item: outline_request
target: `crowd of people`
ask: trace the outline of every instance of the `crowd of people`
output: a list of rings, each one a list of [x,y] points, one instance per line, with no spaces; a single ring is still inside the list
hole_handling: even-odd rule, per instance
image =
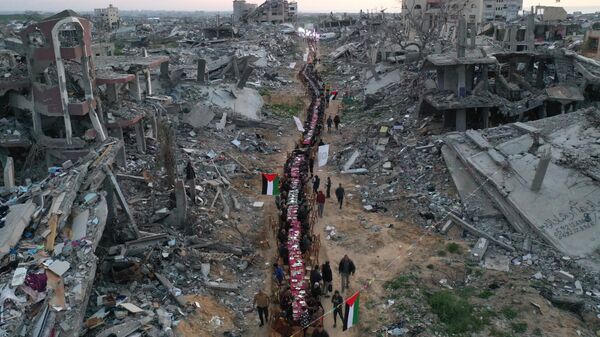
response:
[[[273,302],[277,303],[277,307],[272,307],[274,321],[270,325],[273,330],[283,336],[305,336],[305,332],[310,331],[312,337],[329,337],[323,326],[323,319],[325,312],[322,302],[324,298],[331,299],[334,317],[334,329],[337,325],[337,318],[343,321],[343,306],[344,300],[339,290],[333,291],[333,272],[328,260],[324,264],[309,265],[314,261],[318,261],[320,241],[312,232],[317,217],[323,217],[325,199],[331,197],[332,178],[328,177],[325,184],[326,194],[320,189],[321,180],[313,171],[317,147],[324,144],[321,139],[325,117],[325,109],[333,94],[333,99],[338,95],[331,92],[327,84],[322,84],[312,60],[316,57],[315,44],[309,43],[310,50],[308,63],[302,68],[301,77],[307,86],[312,99],[308,109],[302,137],[288,157],[280,181],[280,195],[276,200],[279,213],[277,237],[278,251],[278,262],[274,264],[273,274],[275,287]],[[260,320],[260,327],[269,321],[269,305],[273,300],[261,290],[256,294],[254,301]],[[343,292],[348,288],[349,277],[355,272],[355,265],[346,255],[340,262],[338,266]],[[344,198],[344,190],[341,184],[334,191],[341,210]],[[340,120],[338,116],[327,118],[328,131],[334,122],[337,129]]]

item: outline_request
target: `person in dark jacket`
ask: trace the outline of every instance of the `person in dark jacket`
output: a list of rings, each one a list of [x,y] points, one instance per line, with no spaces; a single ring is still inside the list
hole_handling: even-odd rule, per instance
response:
[[[326,198],[330,198],[331,197],[330,193],[331,189],[331,185],[332,185],[330,177],[327,177],[326,186],[325,184],[326,188]]]
[[[349,281],[350,275],[354,275],[354,274],[356,270],[355,266],[352,260],[346,255],[344,255],[343,259],[340,261],[338,271],[340,273],[341,277],[342,288],[342,292],[349,288]]]
[[[320,184],[320,177],[319,179],[318,175],[314,175],[313,180],[313,193],[317,194]]]
[[[329,297],[329,295],[328,295],[331,290],[330,289],[332,285],[332,276],[333,278],[332,272],[329,261],[327,261],[322,265],[321,270],[321,271],[323,282],[323,293],[325,297]]]
[[[336,290],[332,298],[333,309],[334,323],[333,327],[336,328],[337,322],[337,317],[338,315],[343,323],[344,320],[342,311],[343,309],[344,298],[341,296],[338,290]]]
[[[339,204],[339,209],[342,209],[344,197],[345,197],[345,191],[341,184],[342,183],[340,183],[338,188],[335,190],[335,194],[338,202]]]
[[[311,284],[318,283],[320,283],[322,280],[322,276],[318,265],[316,265],[311,272],[310,276],[310,280]]]
[[[326,122],[327,124],[328,131],[329,133],[331,132],[331,128],[333,123],[333,119],[332,119],[331,115],[329,115]]]
[[[341,121],[339,115],[336,115],[334,118],[333,123],[334,121],[336,132],[339,128],[339,125]]]
[[[312,297],[318,301],[320,301],[321,291],[321,284],[317,282],[313,283],[312,282],[311,293]]]
[[[283,268],[276,263],[274,265],[274,272],[273,274],[277,281],[279,285],[281,285],[284,279],[284,272]]]

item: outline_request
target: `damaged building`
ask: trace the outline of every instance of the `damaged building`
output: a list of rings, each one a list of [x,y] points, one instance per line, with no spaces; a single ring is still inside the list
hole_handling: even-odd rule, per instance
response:
[[[544,51],[536,51],[534,46],[532,24],[530,19],[530,28],[526,33],[525,48],[510,47],[509,52],[489,46],[479,47],[475,45],[476,37],[472,35],[469,42],[464,29],[457,40],[456,53],[434,54],[427,56],[423,69],[436,71],[437,83],[423,96],[420,110],[422,114],[432,113],[442,115],[445,125],[461,131],[471,128],[485,128],[513,121],[527,121],[572,111],[597,101],[596,93],[598,82],[599,63],[566,50]],[[515,46],[517,42],[510,39],[510,45]]]
[[[182,47],[150,51],[136,46],[139,37],[118,41],[119,49],[92,38],[92,22],[75,12],[66,10],[25,26],[18,34],[4,41],[7,49],[0,50],[0,156],[3,172],[0,236],[0,335],[46,336],[117,335],[142,329],[163,333],[187,317],[186,325],[205,318],[202,313],[194,314],[188,303],[207,303],[233,313],[210,297],[210,292],[251,291],[262,281],[261,271],[251,271],[252,278],[237,280],[237,276],[223,281],[223,272],[233,275],[257,262],[253,242],[230,244],[231,231],[214,231],[214,224],[239,223],[236,212],[244,212],[247,221],[239,226],[258,226],[259,210],[231,185],[234,178],[255,172],[237,152],[273,153],[279,149],[254,133],[239,132],[233,124],[275,126],[261,122],[264,103],[258,87],[275,88],[287,83],[275,68],[295,72],[288,61],[301,56],[285,51],[292,46],[292,37],[275,27],[254,31],[255,37],[267,38],[259,44],[237,40],[233,46],[214,39],[212,34],[222,37],[233,30],[199,27],[193,23],[168,26],[169,32],[146,32],[146,36],[162,41],[177,41]],[[228,315],[220,326],[196,328],[200,335],[211,335],[213,330],[232,331],[245,326]],[[197,181],[182,180],[186,159],[199,167]],[[211,242],[207,236],[187,235],[204,231],[224,236]],[[185,263],[198,274],[179,273]],[[209,272],[211,263],[219,262],[219,272]],[[193,300],[183,299],[182,288],[185,295],[196,294]],[[179,255],[178,264],[165,262]],[[247,303],[230,304],[240,310]],[[214,45],[205,49],[207,36]],[[135,291],[123,296],[125,288]],[[249,286],[241,290],[238,281]],[[188,36],[198,40],[190,44]]]

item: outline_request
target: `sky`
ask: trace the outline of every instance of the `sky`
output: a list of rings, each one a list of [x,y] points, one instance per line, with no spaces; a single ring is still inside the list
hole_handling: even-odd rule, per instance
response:
[[[136,10],[140,9],[151,10],[181,10],[192,11],[196,10],[217,11],[232,11],[232,1],[228,0],[20,0],[16,1],[6,0],[0,0],[0,11],[21,11],[28,10],[59,11],[67,8],[77,11],[90,11],[94,8],[106,7],[110,3],[123,10]],[[300,12],[357,12],[361,10],[380,10],[385,8],[389,12],[399,12],[401,7],[401,0],[297,0]],[[554,5],[568,7],[583,7],[588,6],[597,7],[600,11],[600,0],[562,0],[559,4],[554,0],[524,0],[524,8],[539,4],[546,5]],[[261,3],[263,0],[246,0],[251,3]]]

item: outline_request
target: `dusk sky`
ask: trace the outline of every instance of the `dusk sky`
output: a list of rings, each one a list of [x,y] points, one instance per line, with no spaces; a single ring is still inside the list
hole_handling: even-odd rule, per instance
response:
[[[232,11],[232,2],[228,0],[123,0],[112,0],[113,5],[124,10],[135,10],[139,9],[154,10],[196,10],[219,11]],[[360,10],[380,10],[386,7],[388,12],[399,12],[401,4],[400,0],[331,0],[327,1],[319,0],[298,0],[300,12],[325,12],[334,11],[341,12],[345,11],[356,12]],[[0,0],[0,11],[13,11],[34,10],[57,11],[68,8],[78,11],[89,11],[101,7],[106,7],[112,1],[100,0],[22,0],[17,1],[5,0]],[[537,4],[573,7],[593,6],[600,8],[599,0],[562,0],[559,4],[554,0],[525,0],[524,7],[527,8]],[[252,3],[261,3],[261,0],[247,0]]]

